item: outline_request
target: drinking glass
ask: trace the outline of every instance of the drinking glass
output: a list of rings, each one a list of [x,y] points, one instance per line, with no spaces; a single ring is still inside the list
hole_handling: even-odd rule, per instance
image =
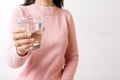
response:
[[[17,27],[23,28],[27,31],[25,32],[28,32],[32,34],[31,37],[32,38],[36,39],[35,40],[35,41],[32,45],[32,49],[36,49],[40,47],[40,42],[42,35],[37,33],[41,30],[42,32],[43,28],[42,21],[42,17],[40,16],[20,16],[22,17],[17,17],[16,21],[17,19]]]

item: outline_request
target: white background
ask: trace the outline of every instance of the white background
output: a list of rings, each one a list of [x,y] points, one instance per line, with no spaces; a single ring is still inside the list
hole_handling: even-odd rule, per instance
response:
[[[74,80],[120,80],[120,0],[65,0],[65,8],[70,10],[74,18],[77,37],[79,52],[80,57],[79,61],[79,65]],[[1,9],[0,16],[0,23],[1,27],[0,32],[0,80],[10,80],[11,74],[13,71],[13,69],[9,67],[5,61],[4,55],[5,53],[5,48],[8,40],[7,37],[7,31],[9,24],[7,23],[8,21],[10,11],[13,7],[13,6],[21,3],[23,1],[21,0],[1,0],[0,5],[0,11]]]

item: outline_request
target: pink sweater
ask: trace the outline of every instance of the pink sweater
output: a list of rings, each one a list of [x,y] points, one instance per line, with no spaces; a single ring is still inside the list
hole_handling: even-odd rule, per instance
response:
[[[74,23],[71,15],[70,12],[64,9],[61,9],[57,7],[51,8],[43,8],[39,6],[32,4],[33,5],[25,6],[19,6],[16,8],[14,10],[12,16],[13,14],[11,21],[11,29],[15,29],[14,28],[16,24],[16,16],[20,16],[37,15],[42,15],[44,18],[44,25],[45,29],[42,35],[41,47],[39,49],[31,51],[25,56],[23,57],[21,57],[17,54],[16,49],[13,44],[12,37],[11,35],[11,42],[7,50],[7,56],[6,54],[8,64],[13,68],[17,68],[17,72],[16,72],[13,80],[73,80],[74,75],[77,67],[78,61],[78,52],[76,36],[75,32]]]

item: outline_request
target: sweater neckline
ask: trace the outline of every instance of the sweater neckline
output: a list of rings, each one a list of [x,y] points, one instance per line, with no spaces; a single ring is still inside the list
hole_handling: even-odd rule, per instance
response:
[[[41,13],[39,14],[46,15],[53,15],[57,13],[58,7],[57,6],[49,7],[45,7],[33,4],[29,5],[34,8],[38,11]]]
[[[50,9],[54,8],[55,5],[49,6],[48,7],[46,6],[39,5],[35,4],[31,4],[34,6],[39,7],[43,9]]]

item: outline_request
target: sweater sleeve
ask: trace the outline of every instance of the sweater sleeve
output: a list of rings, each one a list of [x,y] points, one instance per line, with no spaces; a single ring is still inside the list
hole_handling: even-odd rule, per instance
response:
[[[13,13],[9,16],[11,16],[9,22],[10,25],[8,26],[10,26],[8,32],[9,30],[9,34],[8,38],[9,36],[8,44],[6,50],[6,60],[8,64],[9,65],[13,68],[17,68],[23,65],[25,62],[28,55],[27,55],[23,57],[19,56],[16,51],[16,47],[14,45],[12,37],[12,33],[13,29],[17,28],[16,27],[16,23],[17,25],[16,21],[16,17],[22,15],[19,7],[16,8],[15,7],[11,13]]]
[[[67,15],[68,27],[68,45],[65,56],[65,61],[66,59],[64,69],[63,71],[61,80],[73,80],[77,67],[78,63],[78,50],[76,36],[75,30],[74,23],[72,16],[70,12],[69,11]]]

